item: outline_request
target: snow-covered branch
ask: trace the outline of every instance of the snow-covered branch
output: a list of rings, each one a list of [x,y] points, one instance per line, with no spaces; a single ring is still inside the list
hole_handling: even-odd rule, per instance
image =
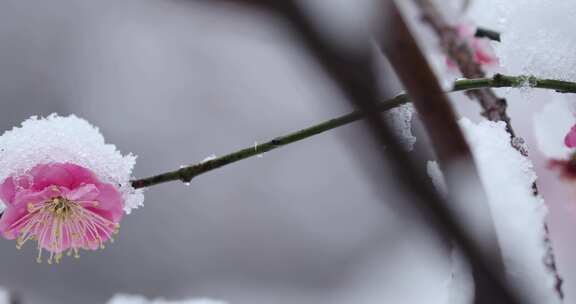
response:
[[[429,24],[438,37],[446,55],[455,62],[463,76],[469,78],[479,78],[483,77],[487,74],[483,69],[481,63],[477,60],[475,52],[472,46],[459,32],[458,28],[449,23],[435,4],[433,0],[414,0],[420,10],[423,20]],[[507,103],[506,99],[498,97],[494,90],[490,88],[484,88],[470,91],[466,94],[471,98],[477,100],[483,110],[482,115],[492,121],[501,121],[505,123],[506,130],[510,135],[510,145],[527,157],[528,151],[525,149],[524,140],[517,136],[512,126],[510,117],[507,112]],[[545,240],[549,249],[549,254],[547,266],[555,273],[556,283],[556,290],[559,297],[563,299],[562,280],[557,272],[555,258],[548,240],[546,223],[544,221],[543,225],[546,233]],[[520,81],[517,85],[531,86],[535,80],[531,76],[524,79],[516,79]],[[536,196],[538,192],[538,187],[534,180],[533,187]]]

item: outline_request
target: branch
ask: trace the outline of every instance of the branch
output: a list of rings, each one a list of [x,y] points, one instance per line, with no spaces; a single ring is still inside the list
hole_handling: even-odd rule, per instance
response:
[[[378,145],[376,151],[380,158],[378,162],[362,160],[364,166],[371,166],[382,173],[375,181],[387,183],[385,177],[392,173],[399,185],[411,197],[401,204],[397,204],[397,208],[409,208],[423,215],[422,219],[442,240],[453,240],[462,250],[473,270],[474,277],[478,276],[484,284],[482,289],[490,303],[504,303],[511,304],[520,303],[517,296],[496,272],[494,265],[494,255],[483,248],[483,244],[469,228],[473,223],[463,222],[449,206],[452,204],[435,189],[416,155],[407,153],[400,146],[399,140],[378,112],[378,104],[389,87],[379,86],[374,69],[374,61],[373,46],[367,41],[355,44],[354,50],[342,46],[323,36],[310,17],[294,0],[277,0],[272,2],[271,8],[291,26],[293,31],[326,76],[335,83],[349,103],[364,114],[364,125],[370,139]],[[382,0],[381,10],[400,16],[395,5],[397,0]],[[384,14],[381,20],[390,24],[392,33],[397,31],[396,24],[388,14]],[[413,97],[416,103],[416,109],[420,111],[421,96],[417,94]],[[379,192],[384,202],[391,204],[384,192]],[[436,92],[431,92],[439,96],[445,96],[438,85]],[[445,151],[463,153],[462,148]],[[413,95],[413,87],[407,87],[409,94]],[[384,36],[384,43],[394,38]],[[433,81],[438,82],[431,71]],[[424,83],[433,88],[434,84]]]
[[[515,76],[510,76],[499,74],[497,74],[490,78],[466,79],[455,81],[453,91],[473,90],[473,89],[510,87],[517,88],[527,88],[525,87],[534,88],[549,89],[561,93],[576,93],[576,82],[572,82],[552,79],[541,79],[534,76],[525,75]]]
[[[475,37],[482,38],[487,38],[494,41],[501,42],[501,35],[499,32],[492,30],[484,28],[479,27],[476,29],[475,36]]]
[[[448,23],[442,14],[434,4],[433,0],[414,0],[420,9],[423,18],[431,27],[436,33],[447,56],[456,62],[463,76],[467,78],[480,78],[486,75],[479,63],[475,61],[474,51],[466,40],[460,36],[457,29]],[[486,88],[472,91],[469,92],[468,96],[473,99],[477,100],[483,109],[482,115],[490,120],[497,121],[503,121],[506,125],[506,130],[511,136],[511,146],[527,157],[528,152],[524,147],[524,140],[516,135],[514,131],[509,117],[506,111],[507,103],[505,99],[499,97],[495,94],[494,90]],[[557,271],[555,259],[549,239],[548,234],[548,228],[546,223],[544,223],[546,234],[544,240],[548,248],[549,253],[547,257],[546,265],[555,274],[555,289],[560,299],[564,299],[564,294],[562,288],[562,279]],[[536,80],[531,77],[528,77],[523,80],[528,87]],[[534,196],[538,194],[538,188],[535,181],[533,187]],[[556,85],[554,82],[545,81],[541,86]],[[477,31],[476,35],[481,34],[488,34],[494,36],[494,32],[492,33]]]
[[[387,22],[379,40],[381,49],[388,59],[402,84],[410,96],[422,123],[431,141],[433,149],[445,174],[448,189],[456,189],[462,186],[462,179],[466,178],[466,183],[476,188],[473,196],[477,198],[471,205],[467,192],[466,196],[453,192],[454,201],[448,202],[455,215],[462,223],[466,223],[462,228],[477,246],[482,256],[489,258],[492,274],[486,274],[474,264],[471,270],[474,282],[475,304],[486,303],[511,303],[510,299],[502,299],[500,295],[495,295],[495,290],[505,286],[503,279],[495,285],[493,280],[504,277],[505,272],[503,258],[487,196],[484,189],[469,146],[459,126],[452,106],[447,96],[443,91],[436,76],[394,1],[390,1],[385,18]],[[466,168],[465,177],[461,174],[453,175],[456,166],[460,174]],[[506,293],[506,288],[500,292]]]
[[[354,112],[349,114],[332,119],[299,131],[275,138],[269,141],[256,146],[251,146],[209,161],[199,163],[168,172],[153,176],[132,181],[133,188],[143,188],[167,182],[174,181],[190,182],[194,177],[232,163],[270,151],[275,149],[313,136],[362,119],[364,117],[358,112]],[[491,87],[496,88],[508,87],[519,88],[529,86],[535,88],[549,89],[563,93],[576,93],[576,82],[570,82],[551,79],[542,79],[532,76],[509,76],[498,74],[491,78],[465,79],[455,81],[452,92],[472,90]],[[379,103],[379,110],[383,112],[403,104],[409,102],[409,97],[405,94],[401,94],[392,99]]]
[[[465,78],[483,78],[486,74],[479,63],[476,62],[475,58],[474,51],[466,40],[460,36],[457,29],[446,21],[444,17],[434,4],[432,0],[414,0],[419,7],[424,21],[428,23],[437,35],[446,54],[450,58],[456,63],[460,71]],[[528,155],[521,144],[523,140],[517,138],[510,121],[510,118],[506,112],[507,105],[506,100],[498,97],[493,90],[489,89],[482,89],[467,93],[469,97],[477,100],[483,109],[482,115],[488,119],[494,121],[504,121],[506,124],[506,130],[511,136],[511,145],[524,155]]]

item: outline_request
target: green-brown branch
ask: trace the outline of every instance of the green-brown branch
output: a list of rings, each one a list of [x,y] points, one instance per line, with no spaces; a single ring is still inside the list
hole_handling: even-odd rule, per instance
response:
[[[145,178],[132,181],[133,188],[143,188],[167,182],[174,181],[190,182],[196,176],[232,163],[270,151],[275,149],[313,136],[324,132],[362,119],[362,115],[356,111],[352,113],[320,123],[311,127],[303,129],[293,133],[275,138],[267,142],[261,144],[248,147],[217,158],[181,168],[176,170]],[[570,82],[551,79],[542,79],[532,76],[509,76],[498,74],[490,78],[468,79],[463,79],[455,81],[452,92],[478,89],[482,88],[521,87],[549,89],[562,93],[576,93],[576,82]],[[389,100],[383,101],[380,105],[379,109],[383,112],[398,106],[409,102],[409,97],[405,94],[401,94]]]

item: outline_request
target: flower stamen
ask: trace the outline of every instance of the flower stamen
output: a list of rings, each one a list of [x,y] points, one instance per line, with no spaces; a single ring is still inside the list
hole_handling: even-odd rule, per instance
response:
[[[50,254],[47,260],[47,264],[60,263],[64,251],[68,249],[68,257],[73,254],[75,258],[79,258],[79,249],[104,249],[106,240],[112,240],[112,235],[117,233],[120,225],[86,208],[81,203],[59,196],[41,203],[27,203],[26,208],[27,214],[12,224],[9,229],[15,231],[18,235],[16,242],[17,249],[21,249],[28,240],[37,240],[38,255],[36,261],[42,263],[42,249],[48,250]],[[99,201],[81,202],[92,206],[98,206]]]

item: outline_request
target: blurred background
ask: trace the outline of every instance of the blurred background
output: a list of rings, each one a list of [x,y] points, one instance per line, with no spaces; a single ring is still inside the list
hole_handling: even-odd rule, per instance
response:
[[[125,217],[118,241],[103,251],[84,253],[80,260],[66,259],[59,265],[35,264],[35,249],[30,245],[18,252],[13,241],[0,241],[0,284],[16,292],[24,303],[104,303],[118,292],[173,299],[210,296],[236,304],[355,303],[446,303],[452,265],[445,247],[413,217],[385,203],[403,201],[391,175],[388,189],[381,189],[373,174],[357,160],[371,158],[371,147],[357,123],[197,177],[189,186],[175,182],[147,189],[145,206]],[[33,1],[1,0],[0,11],[0,128],[6,131],[32,115],[75,114],[98,126],[108,141],[125,153],[132,152],[138,155],[135,177],[144,177],[197,162],[212,154],[219,156],[351,111],[347,104],[294,39],[282,22],[266,14],[237,6],[191,1],[161,0],[67,0]],[[565,279],[568,304],[576,287],[573,227],[576,211],[569,201],[571,191],[544,167],[546,161],[535,148],[530,150],[550,209],[550,224],[560,270]],[[373,0],[319,0],[306,2],[306,7],[324,27],[327,35],[335,35],[352,45],[357,32],[368,31],[376,15]],[[521,93],[502,90],[509,98],[514,125],[532,148],[536,144],[532,135],[532,112],[542,106],[534,101],[519,106],[512,101],[526,98]],[[459,112],[478,120],[477,105],[456,94],[453,99]],[[417,148],[427,154],[427,140],[416,122]],[[432,58],[437,51],[435,41],[423,39]],[[552,92],[539,92],[530,96],[530,100],[551,98]],[[389,69],[383,59],[379,68]]]

